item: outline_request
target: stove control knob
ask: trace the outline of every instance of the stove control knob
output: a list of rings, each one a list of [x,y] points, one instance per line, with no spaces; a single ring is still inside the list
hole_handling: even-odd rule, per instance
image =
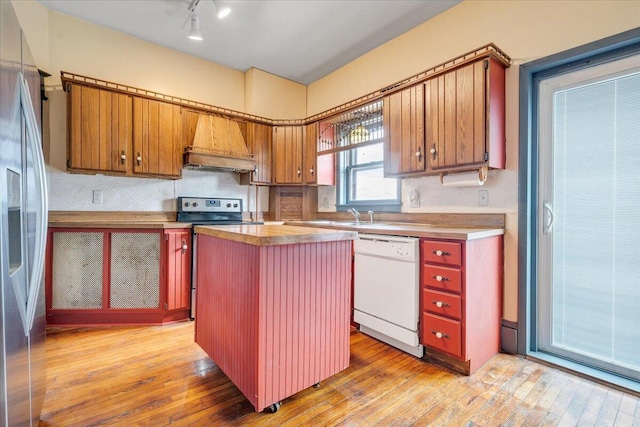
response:
[[[189,207],[190,203],[189,202],[185,202],[184,205],[185,207]]]
[[[197,205],[197,202],[193,202],[192,206],[195,207],[197,207],[198,203]]]
[[[231,205],[232,204],[228,203],[226,205],[227,208],[231,207]]]
[[[235,202],[233,205],[234,208],[237,208],[238,206],[237,202],[236,204]]]

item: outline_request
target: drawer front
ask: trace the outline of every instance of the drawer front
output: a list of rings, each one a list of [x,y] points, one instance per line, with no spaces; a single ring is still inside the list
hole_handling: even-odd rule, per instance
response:
[[[462,300],[460,296],[424,288],[423,291],[423,306],[425,310],[435,314],[453,318],[460,321],[462,317]]]
[[[430,262],[442,264],[446,264],[458,266],[462,266],[462,243],[452,242],[447,242],[435,240],[423,240],[421,243],[421,250],[423,262]]]
[[[428,264],[424,264],[422,267],[422,285],[425,286],[451,292],[462,293],[462,273],[460,269],[456,268],[441,267]]]
[[[422,340],[424,344],[447,353],[456,357],[462,358],[462,333],[461,322],[444,318],[439,316],[427,313],[423,313],[422,317],[423,323],[423,335]]]

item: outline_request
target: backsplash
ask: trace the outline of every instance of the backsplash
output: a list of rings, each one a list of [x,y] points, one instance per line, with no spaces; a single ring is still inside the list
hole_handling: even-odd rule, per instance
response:
[[[239,174],[230,172],[203,172],[184,169],[180,180],[170,180],[146,178],[119,177],[103,175],[90,175],[70,174],[48,166],[47,171],[49,190],[49,211],[177,211],[176,198],[180,196],[207,197],[230,197],[243,199],[243,211],[255,212],[256,208],[255,204],[256,186],[239,185]],[[258,206],[260,211],[268,211],[269,192],[267,188],[260,188]],[[102,204],[93,203],[93,190],[102,191]]]
[[[431,176],[415,178],[406,178],[402,180],[401,200],[402,204],[401,212],[406,213],[441,212],[493,212],[508,213],[517,211],[517,199],[512,196],[518,193],[518,180],[517,171],[509,170],[490,170],[485,185],[462,187],[444,187],[440,181],[440,176]],[[318,212],[336,212],[336,188],[332,186],[320,186],[318,190]],[[479,194],[480,190],[485,190],[487,196],[486,205],[480,205]],[[413,190],[417,191],[417,202],[412,203],[411,196]]]

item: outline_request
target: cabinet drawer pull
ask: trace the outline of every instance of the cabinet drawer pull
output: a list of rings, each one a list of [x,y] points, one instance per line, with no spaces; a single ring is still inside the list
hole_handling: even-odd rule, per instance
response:
[[[432,252],[432,253],[438,256],[451,256],[451,253],[449,252],[438,250],[436,250]]]
[[[446,282],[451,280],[447,277],[442,276],[438,275],[432,275],[432,278],[439,282],[445,281]]]
[[[433,300],[432,303],[437,306],[436,307],[440,308],[445,307],[451,307],[450,304],[449,304],[445,302]]]
[[[441,339],[445,338],[448,339],[450,338],[448,334],[441,332],[433,330],[430,332],[437,337],[435,338]]]

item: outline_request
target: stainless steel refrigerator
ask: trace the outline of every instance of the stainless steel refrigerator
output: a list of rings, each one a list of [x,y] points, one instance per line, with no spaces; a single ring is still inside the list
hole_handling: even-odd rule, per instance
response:
[[[46,175],[44,165],[38,113],[34,109],[40,110],[40,79],[23,35],[11,2],[2,0],[0,4],[0,235],[0,275],[1,281],[0,304],[1,311],[0,322],[1,387],[0,426],[38,426],[46,388],[45,355],[45,316],[43,279],[47,215]]]

